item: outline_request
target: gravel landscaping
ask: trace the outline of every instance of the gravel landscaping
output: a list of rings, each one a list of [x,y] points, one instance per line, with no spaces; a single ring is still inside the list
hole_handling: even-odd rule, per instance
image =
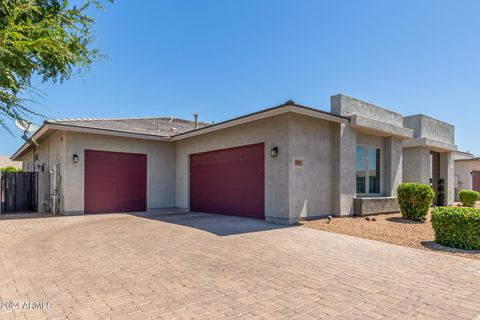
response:
[[[455,255],[471,259],[480,260],[480,250],[475,250],[471,251],[452,248],[440,245],[435,242],[434,232],[430,220],[431,217],[429,213],[425,222],[417,222],[403,219],[399,213],[393,214],[383,214],[366,217],[333,217],[329,223],[327,219],[300,222],[304,227],[321,230],[329,232],[344,234],[367,239],[375,240],[392,244],[420,249]]]

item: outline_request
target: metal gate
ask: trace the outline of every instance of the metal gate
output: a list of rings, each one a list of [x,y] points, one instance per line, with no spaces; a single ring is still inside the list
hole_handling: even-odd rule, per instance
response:
[[[37,212],[38,210],[37,198],[38,186],[38,174],[35,172],[1,172],[1,214],[10,213],[20,213]]]

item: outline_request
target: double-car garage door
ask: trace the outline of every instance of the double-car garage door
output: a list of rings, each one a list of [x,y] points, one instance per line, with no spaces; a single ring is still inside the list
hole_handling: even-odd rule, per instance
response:
[[[259,218],[264,218],[264,144],[257,144],[190,155],[190,210],[198,212],[214,213]]]
[[[223,214],[259,218],[264,218],[264,187],[265,183],[264,164],[264,143],[195,154],[190,155],[190,210],[199,212]],[[135,211],[144,211],[147,207],[147,155],[139,154],[85,150],[85,161],[84,206],[85,213],[97,213]]]

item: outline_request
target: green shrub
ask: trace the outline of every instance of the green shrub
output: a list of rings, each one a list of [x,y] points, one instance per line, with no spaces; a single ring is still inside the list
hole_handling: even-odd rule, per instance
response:
[[[19,169],[18,169],[12,166],[5,166],[7,167],[0,168],[0,171],[5,172],[20,172],[23,170]]]
[[[433,200],[435,193],[431,186],[426,184],[410,183],[404,183],[399,185],[397,189],[398,199],[399,204],[401,211],[403,217],[408,219],[424,221]]]
[[[436,241],[441,244],[452,247],[464,249],[480,249],[480,209],[460,207],[436,207],[432,213],[432,225],[435,232]]]
[[[465,206],[471,206],[471,207],[475,206],[475,202],[479,200],[480,194],[479,192],[470,190],[460,190],[459,192],[459,196],[461,203]]]

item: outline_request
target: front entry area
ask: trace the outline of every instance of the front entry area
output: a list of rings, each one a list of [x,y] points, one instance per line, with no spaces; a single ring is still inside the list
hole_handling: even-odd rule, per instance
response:
[[[213,213],[258,218],[265,218],[264,189],[265,184],[264,155],[265,151],[264,144],[256,144],[190,155],[190,211]]]
[[[89,150],[85,150],[85,166],[84,213],[91,213],[146,211],[147,171],[147,156],[144,154],[139,154],[112,152]]]

